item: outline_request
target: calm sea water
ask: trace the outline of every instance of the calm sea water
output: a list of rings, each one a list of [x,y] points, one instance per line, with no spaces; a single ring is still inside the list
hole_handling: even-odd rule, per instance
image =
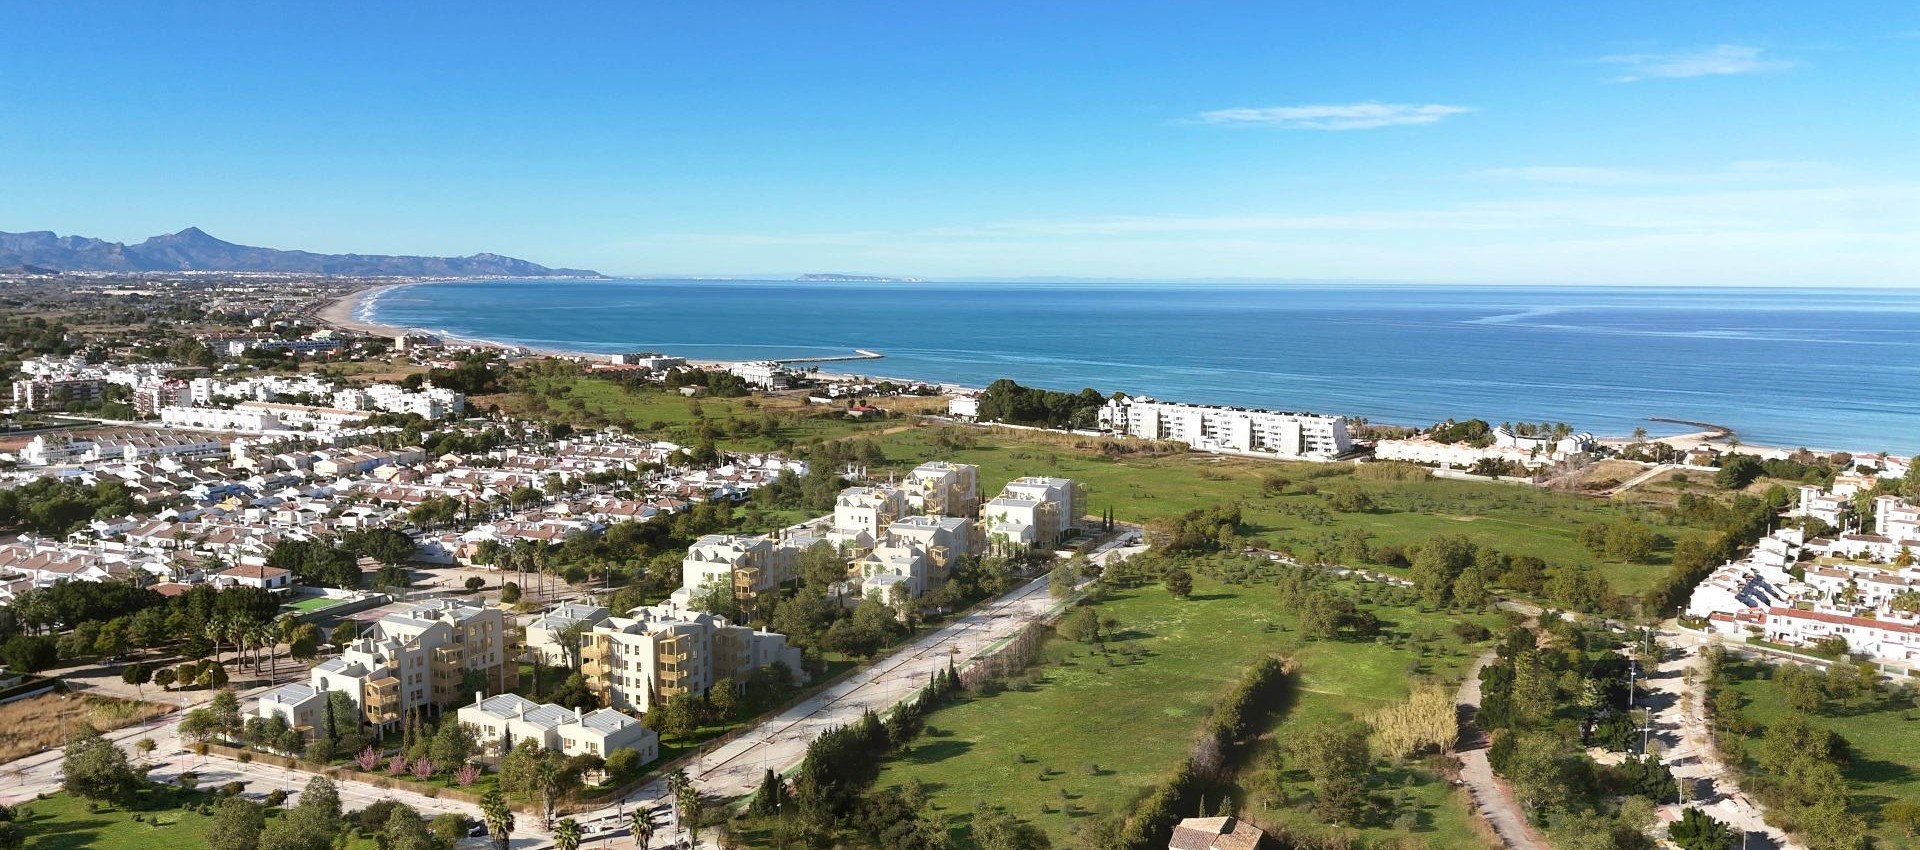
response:
[[[1726,424],[1751,443],[1910,453],[1920,441],[1920,291],[1851,290],[1297,285],[726,282],[647,280],[467,282],[407,286],[387,292],[361,309],[380,322],[529,346],[593,352],[656,350],[702,359],[772,359],[847,354],[860,347],[885,353],[884,360],[820,365],[826,370],[983,385],[1001,376],[1048,388],[1118,390],[1167,399],[1358,415],[1385,422],[1424,423],[1447,417],[1566,422],[1600,434],[1623,435],[1642,425],[1657,434],[1688,430],[1647,421],[1659,417]]]

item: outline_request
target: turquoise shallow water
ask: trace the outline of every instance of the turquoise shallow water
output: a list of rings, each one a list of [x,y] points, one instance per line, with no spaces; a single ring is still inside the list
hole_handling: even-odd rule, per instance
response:
[[[1920,292],[1900,290],[1162,284],[852,283],[643,280],[639,281],[479,281],[414,285],[388,291],[361,309],[376,321],[504,342],[583,351],[659,350],[701,359],[791,358],[879,350],[885,359],[822,368],[976,385],[1007,376],[1027,384],[1072,390],[1086,386],[1179,400],[1337,413],[1407,424],[1474,415],[1490,420],[1564,421],[1601,434],[1687,430],[1646,421],[1652,416],[1733,426],[1747,442],[1909,454],[1920,445]]]

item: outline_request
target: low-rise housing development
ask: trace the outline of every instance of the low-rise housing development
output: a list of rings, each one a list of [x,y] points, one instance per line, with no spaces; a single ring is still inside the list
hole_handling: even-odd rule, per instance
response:
[[[1008,481],[999,495],[988,501],[982,509],[983,534],[989,546],[1000,551],[1016,551],[1057,544],[1079,520],[1073,481],[1068,479],[1030,476]]]
[[[1427,435],[1376,441],[1373,456],[1378,460],[1395,460],[1446,467],[1472,467],[1485,460],[1498,461],[1529,469],[1539,469],[1563,462],[1582,461],[1598,443],[1592,434],[1581,432],[1562,437],[1521,435],[1503,426],[1492,430],[1490,444],[1478,446],[1465,441],[1445,442]]]

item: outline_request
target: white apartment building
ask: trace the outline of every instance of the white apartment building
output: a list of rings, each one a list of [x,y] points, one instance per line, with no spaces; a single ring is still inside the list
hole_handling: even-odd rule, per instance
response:
[[[380,411],[399,414],[414,414],[430,421],[460,416],[465,410],[464,395],[454,390],[426,385],[417,391],[409,391],[397,384],[383,383],[368,387],[342,390],[332,394],[332,403],[336,408],[354,411]]]
[[[361,710],[367,723],[384,727],[400,722],[409,712],[448,706],[465,700],[465,678],[470,671],[483,675],[490,690],[505,691],[517,684],[517,665],[506,655],[505,620],[500,610],[455,600],[441,599],[382,617],[338,655],[310,669],[310,683],[315,690],[338,690],[347,694]]]
[[[169,407],[187,407],[193,402],[189,382],[176,379],[162,379],[144,383],[136,387],[133,394],[133,402],[137,415],[144,417],[158,416],[160,410]]]
[[[752,361],[736,363],[727,368],[730,373],[740,378],[752,387],[765,390],[783,390],[790,387],[791,370],[783,364],[776,361]]]
[[[1920,539],[1920,508],[1910,504],[1896,496],[1884,495],[1874,498],[1875,522],[1875,534],[1895,540],[1911,540]]]
[[[161,423],[168,427],[197,430],[248,433],[258,433],[287,430],[287,426],[272,412],[253,409],[228,409],[208,407],[187,407],[176,406],[160,408],[159,413]]]
[[[1850,498],[1831,493],[1816,485],[1802,485],[1798,490],[1799,498],[1797,507],[1788,515],[1817,519],[1837,529],[1845,527],[1845,521],[1850,511]]]
[[[514,694],[502,694],[483,698],[477,693],[474,702],[459,709],[456,714],[458,721],[471,729],[483,755],[496,757],[503,756],[521,742],[531,740],[548,750],[571,756],[590,754],[604,758],[617,750],[630,749],[638,753],[642,765],[659,757],[658,736],[640,721],[618,710],[603,708],[589,712],[557,705],[537,703]]]
[[[578,665],[577,649],[569,649],[562,638],[569,630],[577,627],[589,630],[611,618],[611,612],[604,607],[583,602],[564,602],[526,625],[525,644],[528,651],[544,664],[557,666],[574,667]]]
[[[795,549],[778,545],[766,537],[716,534],[701,537],[690,546],[682,566],[683,585],[675,594],[676,604],[684,605],[696,593],[707,587],[716,585],[732,587],[734,600],[749,607],[759,595],[773,591],[794,578],[793,573]]]
[[[979,526],[972,520],[961,517],[942,517],[922,515],[907,517],[890,524],[886,530],[886,540],[890,543],[910,543],[919,547],[925,552],[928,563],[926,589],[936,589],[945,584],[960,559],[980,552]]]
[[[982,524],[988,545],[1000,551],[1014,551],[1056,544],[1076,524],[1079,506],[1075,504],[1073,483],[1070,479],[1028,476],[1009,481],[1000,494],[982,507]]]
[[[310,427],[320,429],[332,429],[361,422],[367,418],[368,413],[329,407],[320,407],[257,401],[243,401],[234,405],[235,411],[256,411],[272,414],[290,428]]]
[[[1849,652],[1868,656],[1880,661],[1912,665],[1920,661],[1920,620],[1910,613],[1882,612],[1871,618],[1817,610],[1812,611],[1786,607],[1774,607],[1766,610],[1760,619],[1763,638],[1769,641],[1787,645],[1808,645],[1837,636],[1847,642]]]
[[[939,461],[931,461],[920,465],[910,472],[901,486],[908,507],[915,512],[935,516],[971,518],[977,516],[981,499],[978,466]]]
[[[590,687],[615,708],[643,711],[681,694],[704,694],[720,677],[743,681],[758,669],[778,663],[797,676],[802,669],[799,649],[788,645],[784,635],[733,625],[719,615],[687,611],[664,606],[634,608],[626,617],[613,617],[593,629],[582,647],[581,670]]]
[[[1197,451],[1278,457],[1329,460],[1349,453],[1353,449],[1343,417],[1247,408],[1162,402],[1147,397],[1129,398],[1112,399],[1098,412],[1101,427],[1114,433],[1146,439],[1178,441]]]
[[[837,544],[845,544],[865,549],[873,546],[883,534],[886,527],[898,518],[907,515],[906,493],[898,488],[887,486],[853,487],[843,489],[836,499],[832,528],[827,535],[829,540]]]
[[[955,395],[950,398],[948,404],[948,416],[957,419],[970,422],[978,420],[980,411],[980,404],[978,396],[972,395]]]
[[[864,595],[885,603],[892,603],[897,588],[903,588],[908,598],[917,598],[930,589],[932,566],[926,548],[908,539],[881,543],[854,563],[854,569]]]
[[[618,353],[607,356],[609,364],[614,365],[627,366],[659,371],[687,365],[686,358],[651,352],[639,352],[635,353]]]

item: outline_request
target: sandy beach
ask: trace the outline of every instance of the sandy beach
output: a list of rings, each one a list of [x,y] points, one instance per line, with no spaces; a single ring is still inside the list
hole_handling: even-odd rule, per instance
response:
[[[363,302],[389,290],[410,284],[384,284],[354,291],[331,301],[316,312],[315,317],[318,322],[337,329],[377,336],[394,336],[405,332],[409,329],[362,321],[356,317],[357,310]]]

